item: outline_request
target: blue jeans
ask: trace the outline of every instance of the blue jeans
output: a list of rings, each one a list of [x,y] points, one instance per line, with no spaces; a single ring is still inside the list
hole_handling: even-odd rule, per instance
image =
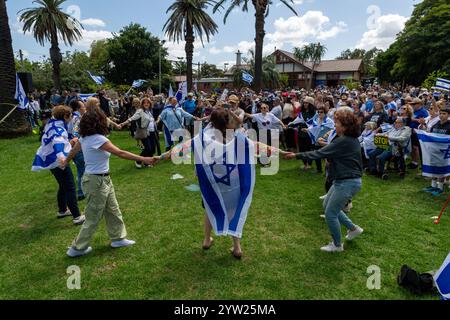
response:
[[[385,165],[388,160],[392,158],[392,151],[388,150],[379,149],[377,148],[369,154],[369,164],[371,172],[374,173],[378,171],[377,168],[377,160],[381,161],[380,162],[379,174],[382,175],[384,174]]]
[[[324,202],[324,206],[327,225],[332,236],[334,244],[337,246],[341,246],[341,223],[349,230],[353,230],[356,227],[342,210],[349,201],[361,190],[362,185],[362,181],[361,177],[356,179],[336,180],[329,191]]]
[[[79,152],[74,158],[73,160],[76,166],[77,170],[77,182],[78,188],[77,195],[80,196],[84,196],[84,194],[82,188],[82,178],[84,174],[85,170],[85,166],[84,157],[82,152]]]

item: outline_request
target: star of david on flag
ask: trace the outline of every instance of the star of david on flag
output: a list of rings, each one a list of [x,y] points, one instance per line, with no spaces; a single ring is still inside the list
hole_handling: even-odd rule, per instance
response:
[[[445,177],[450,176],[450,136],[446,135],[429,133],[421,130],[416,130],[422,150],[423,162],[423,167],[422,171],[424,176],[433,178],[438,177]]]

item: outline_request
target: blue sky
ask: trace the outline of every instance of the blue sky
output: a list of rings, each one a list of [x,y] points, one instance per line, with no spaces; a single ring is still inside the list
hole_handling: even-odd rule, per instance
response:
[[[411,14],[414,6],[422,0],[294,0],[298,16],[294,15],[289,9],[275,1],[266,23],[265,53],[270,54],[277,48],[290,51],[293,47],[312,42],[321,42],[329,49],[324,59],[333,59],[347,48],[360,48],[369,49],[375,46],[385,49],[393,42],[396,34],[404,28],[404,24]],[[71,49],[61,46],[63,51],[76,49],[88,51],[90,43],[94,40],[110,37],[113,32],[117,32],[124,26],[132,22],[140,23],[154,35],[164,39],[162,28],[168,17],[166,11],[173,0],[69,0],[62,6],[65,11],[80,19],[85,27],[84,38]],[[235,61],[235,52],[239,49],[245,53],[253,47],[254,31],[254,21],[253,10],[247,13],[239,11],[232,12],[226,24],[223,23],[223,12],[212,15],[219,27],[219,33],[202,47],[200,42],[196,43],[194,62],[206,62],[215,64],[222,69],[227,62],[231,66]],[[30,35],[24,35],[17,19],[17,12],[22,9],[33,6],[32,0],[9,0],[7,4],[12,35],[14,51],[23,50],[30,60],[39,60],[48,55],[49,45],[43,47],[37,44]],[[184,43],[173,43],[167,42],[167,46],[172,60],[184,55]]]

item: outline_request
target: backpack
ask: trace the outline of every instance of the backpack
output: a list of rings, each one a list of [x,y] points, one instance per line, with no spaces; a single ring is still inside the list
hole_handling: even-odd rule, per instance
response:
[[[418,295],[428,294],[437,292],[434,282],[433,276],[429,273],[424,273],[420,274],[415,270],[406,265],[403,265],[397,279],[399,285],[406,288],[410,290],[413,294]]]

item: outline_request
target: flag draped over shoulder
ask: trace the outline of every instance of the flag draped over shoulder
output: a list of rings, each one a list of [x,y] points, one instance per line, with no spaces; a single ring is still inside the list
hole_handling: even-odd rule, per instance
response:
[[[369,154],[377,148],[374,142],[375,135],[376,135],[375,131],[367,131],[365,130],[362,134],[360,138],[361,144],[362,142],[362,147],[363,147],[366,159],[369,159]]]
[[[35,172],[43,170],[50,170],[58,167],[58,158],[63,157],[67,157],[71,150],[71,146],[68,139],[67,127],[64,121],[60,120],[51,119],[47,124],[45,128],[41,146],[37,151],[32,167],[32,171]]]
[[[24,110],[28,108],[29,106],[29,101],[27,96],[24,90],[23,86],[19,77],[17,73],[16,76],[16,86],[15,99],[19,101],[19,105],[18,108]]]
[[[193,139],[192,149],[194,150],[196,169],[203,200],[207,214],[215,232],[219,236],[224,236],[228,235],[241,238],[243,229],[252,200],[255,182],[255,171],[254,148],[253,143],[240,132],[236,132],[233,140],[225,145],[216,141],[211,129],[206,129]],[[212,149],[217,150],[223,150],[223,153],[215,154],[210,158],[205,152]]]
[[[334,121],[327,117],[326,116],[321,124],[318,123],[318,118],[314,119],[313,119],[312,123],[308,128],[308,132],[312,142],[314,146],[321,135],[319,134],[325,130],[327,131],[327,132],[335,129],[335,126]]]
[[[436,274],[434,275],[434,279],[439,292],[444,300],[450,300],[450,253],[445,260],[443,264]]]
[[[450,136],[430,133],[420,130],[416,130],[420,143],[422,151],[423,163],[422,172],[423,170],[423,176],[430,177],[445,177],[450,176]]]
[[[187,82],[183,82],[179,84],[179,86],[178,91],[176,95],[177,101],[180,102],[184,100],[188,94],[187,89]]]

